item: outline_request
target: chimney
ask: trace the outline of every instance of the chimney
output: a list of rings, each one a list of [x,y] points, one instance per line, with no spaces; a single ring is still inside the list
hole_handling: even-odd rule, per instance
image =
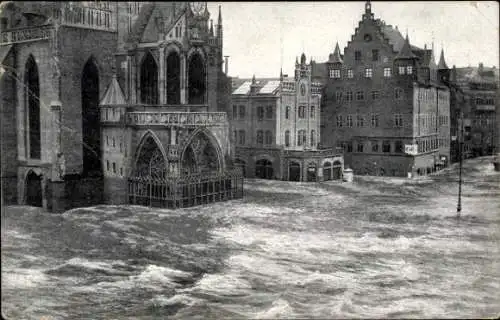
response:
[[[224,56],[225,60],[225,65],[224,72],[226,75],[227,77],[228,73],[228,57],[230,56]]]

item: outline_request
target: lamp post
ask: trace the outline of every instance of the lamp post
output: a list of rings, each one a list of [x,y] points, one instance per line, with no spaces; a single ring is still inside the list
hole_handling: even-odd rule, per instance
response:
[[[460,213],[462,208],[461,204],[462,174],[463,149],[463,110],[459,110],[460,127],[460,131],[458,137],[459,153],[458,151],[459,157],[459,185],[458,194],[457,213],[457,219],[460,215]]]

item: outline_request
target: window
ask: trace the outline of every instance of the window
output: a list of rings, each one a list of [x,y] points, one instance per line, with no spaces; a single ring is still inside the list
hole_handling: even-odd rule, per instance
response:
[[[246,115],[245,105],[244,107],[244,105],[240,105],[239,108],[239,117],[240,119],[244,119]]]
[[[372,61],[378,61],[379,59],[379,50],[375,49],[373,49],[372,52]]]
[[[343,125],[342,116],[340,115],[339,114],[336,118],[337,122],[337,127],[342,127]]]
[[[390,153],[390,141],[386,140],[384,140],[382,146],[382,151],[385,153]]]
[[[310,113],[310,118],[315,118],[315,106],[311,106]]]
[[[396,114],[395,113],[394,118],[395,127],[403,127],[403,122],[402,115],[400,114]]]
[[[315,130],[311,130],[311,138],[310,136],[311,146],[314,147],[315,145]]]
[[[245,145],[245,131],[243,130],[239,130],[239,135],[238,133],[239,139],[239,144],[241,145]]]
[[[403,66],[399,66],[399,73],[400,75],[404,75],[405,73],[405,67]]]
[[[358,142],[357,147],[357,152],[363,152],[363,144],[362,142]]]
[[[113,173],[117,174],[116,173],[116,164],[114,161],[112,164],[113,169]]]
[[[265,144],[270,145],[272,144],[273,137],[272,132],[268,130],[267,132],[266,130],[265,137]]]
[[[385,67],[384,70],[384,77],[389,78],[387,77],[391,77],[391,68],[389,67]]]
[[[395,99],[400,100],[404,99],[403,98],[403,90],[400,88],[395,88],[394,95]]]
[[[371,94],[372,100],[378,100],[380,95],[379,92],[380,91],[373,90],[375,91],[371,91]]]
[[[353,100],[353,92],[349,90],[349,91],[346,92],[346,99],[345,97],[346,102],[349,102]]]
[[[403,153],[403,144],[401,140],[397,140],[395,143],[395,152],[398,153]]]
[[[379,146],[378,141],[371,141],[372,152],[379,152]]]
[[[351,141],[349,141],[346,143],[347,147],[347,152],[353,152],[353,145]]]
[[[356,94],[356,99],[357,101],[361,101],[364,100],[364,92],[362,91],[357,91]]]
[[[120,167],[120,175],[123,176],[123,167]]]
[[[297,141],[297,145],[300,146],[304,145],[306,141],[306,137],[305,130],[299,130],[298,133],[298,137],[297,135],[298,140]]]
[[[285,132],[285,146],[288,147],[290,146],[290,132],[291,131],[287,130]]]
[[[348,69],[347,72],[347,78],[351,79],[354,78],[353,70],[352,69]]]
[[[237,119],[237,110],[238,106],[234,105],[233,106],[233,119]]]
[[[371,119],[371,126],[374,127],[378,127],[379,125],[379,119],[378,114],[372,114]]]
[[[355,60],[357,61],[361,61],[361,51],[355,51]]]
[[[289,119],[290,115],[290,106],[286,106],[285,113],[285,118],[288,119]]]
[[[233,133],[233,140],[235,144],[238,142],[237,137],[237,130],[234,130]]]
[[[358,115],[357,118],[357,127],[363,127],[364,125],[364,117],[360,115]]]
[[[348,115],[347,118],[347,127],[351,127],[353,126],[353,122],[352,115]]]
[[[371,68],[365,68],[365,77],[368,78],[372,78],[373,74],[373,69]]]
[[[264,117],[264,107],[262,106],[258,106],[257,110],[258,118],[259,121],[262,121]]]
[[[257,133],[257,144],[262,145],[263,143],[263,132],[262,130],[258,130]]]
[[[341,91],[337,91],[335,95],[335,101],[337,102],[341,102],[342,100],[342,93]]]
[[[305,106],[299,106],[299,118],[305,118]]]
[[[413,72],[413,67],[411,66],[407,66],[406,69],[406,73],[408,74],[412,74]]]
[[[123,144],[122,141],[120,141],[119,145],[119,149],[121,153],[122,151]]]
[[[110,171],[110,165],[109,160],[106,160],[107,167],[107,171]]]
[[[273,106],[267,106],[266,109],[266,118],[268,119],[272,119],[273,117]]]
[[[339,79],[341,78],[341,74],[340,69],[330,69],[330,78]]]
[[[112,141],[112,145],[114,149],[116,145],[115,144],[115,139],[113,136]]]

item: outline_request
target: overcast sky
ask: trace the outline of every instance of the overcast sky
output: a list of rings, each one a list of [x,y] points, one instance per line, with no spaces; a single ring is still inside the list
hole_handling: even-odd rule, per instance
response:
[[[281,65],[285,74],[293,75],[295,58],[304,51],[309,62],[311,55],[316,62],[325,62],[338,41],[342,52],[363,14],[365,2],[309,2],[208,2],[208,8],[215,25],[217,21],[218,7],[221,4],[224,32],[224,55],[229,55],[229,75],[241,77],[278,77]],[[481,62],[486,66],[499,66],[499,4],[495,2],[480,1],[412,2],[396,1],[392,2],[372,2],[372,11],[376,17],[398,28],[403,35],[408,31],[411,44],[422,47],[426,44],[430,48],[434,36],[435,59],[439,59],[440,47],[444,46],[446,62],[450,66],[464,67],[469,65],[476,66]]]

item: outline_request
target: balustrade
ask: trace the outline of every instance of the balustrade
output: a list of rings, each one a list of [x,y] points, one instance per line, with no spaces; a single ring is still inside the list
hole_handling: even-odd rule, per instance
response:
[[[127,115],[127,123],[131,125],[148,125],[169,126],[173,125],[186,126],[204,126],[223,125],[227,122],[226,113],[222,112],[129,112]]]

